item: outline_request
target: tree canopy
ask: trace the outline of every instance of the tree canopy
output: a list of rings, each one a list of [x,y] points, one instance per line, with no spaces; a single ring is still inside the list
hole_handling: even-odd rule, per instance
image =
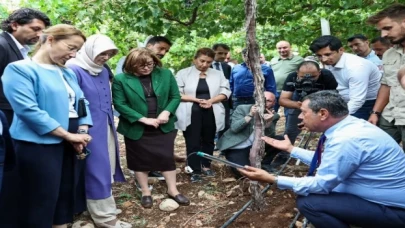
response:
[[[171,67],[177,70],[189,65],[197,48],[206,46],[210,47],[217,42],[224,42],[231,46],[233,56],[240,59],[239,54],[245,44],[244,29],[244,1],[240,0],[100,0],[22,0],[20,5],[39,9],[46,13],[52,19],[53,23],[70,23],[79,27],[88,35],[96,33],[103,33],[111,37],[120,49],[120,56],[115,57],[113,62],[126,53],[130,47],[136,47],[138,42],[142,42],[149,35],[165,35],[174,42],[171,52],[164,60],[166,66]],[[378,36],[378,32],[372,27],[365,23],[366,18],[377,11],[395,2],[405,2],[405,1],[381,0],[258,0],[257,25],[258,23],[257,36],[261,51],[269,58],[275,54],[275,44],[280,40],[287,40],[296,46],[301,55],[308,54],[308,45],[312,40],[321,35],[320,18],[325,18],[330,21],[332,34],[339,37],[344,41],[350,36],[354,34],[362,33],[370,37]],[[4,16],[4,10],[0,10],[0,16]]]

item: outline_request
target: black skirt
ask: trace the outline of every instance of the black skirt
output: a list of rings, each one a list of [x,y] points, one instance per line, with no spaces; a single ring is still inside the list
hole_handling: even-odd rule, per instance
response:
[[[157,129],[151,126],[145,126],[144,132],[142,136],[139,140],[133,140],[126,137],[124,139],[126,150],[127,165],[130,170],[137,171],[171,171],[176,169],[174,158],[174,142],[176,135],[176,130],[168,133],[163,133],[158,127]]]

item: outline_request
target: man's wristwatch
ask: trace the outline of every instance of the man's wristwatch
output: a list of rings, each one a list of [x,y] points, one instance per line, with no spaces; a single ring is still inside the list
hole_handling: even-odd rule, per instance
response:
[[[88,130],[84,129],[78,129],[77,133],[80,134],[88,134]]]
[[[370,114],[374,114],[378,116],[381,116],[381,112],[376,111],[372,110],[370,113]]]

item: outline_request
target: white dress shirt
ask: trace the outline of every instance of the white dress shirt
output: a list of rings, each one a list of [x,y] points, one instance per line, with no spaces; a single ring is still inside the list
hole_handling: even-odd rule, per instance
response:
[[[348,104],[349,113],[352,114],[362,107],[366,100],[372,100],[376,99],[380,84],[381,74],[377,66],[370,61],[355,55],[346,53],[343,54],[338,62],[335,66],[326,65],[326,68],[332,72],[338,84],[337,89],[339,93]]]
[[[29,54],[30,48],[28,45],[24,45],[20,44],[18,40],[11,34],[7,32],[6,32],[12,39],[21,53],[24,58],[25,59],[29,59],[28,52]]]

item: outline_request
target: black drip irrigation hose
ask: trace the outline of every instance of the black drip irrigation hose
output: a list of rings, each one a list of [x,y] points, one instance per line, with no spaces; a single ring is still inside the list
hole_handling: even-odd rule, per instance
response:
[[[221,228],[225,228],[227,227],[244,212],[250,205],[253,201],[251,198],[239,211],[238,211],[226,222],[221,226]],[[287,160],[276,174],[277,175],[281,174],[291,159],[291,157],[290,156]],[[273,184],[269,184],[262,190],[261,194],[265,194],[270,188],[272,185]],[[309,142],[313,135],[312,131],[309,135],[307,140],[304,146],[306,149],[309,143]],[[303,141],[304,140],[301,140],[298,146],[299,147]],[[304,138],[307,134],[306,132],[303,137]],[[299,213],[298,211],[298,216],[296,216],[298,220]]]

